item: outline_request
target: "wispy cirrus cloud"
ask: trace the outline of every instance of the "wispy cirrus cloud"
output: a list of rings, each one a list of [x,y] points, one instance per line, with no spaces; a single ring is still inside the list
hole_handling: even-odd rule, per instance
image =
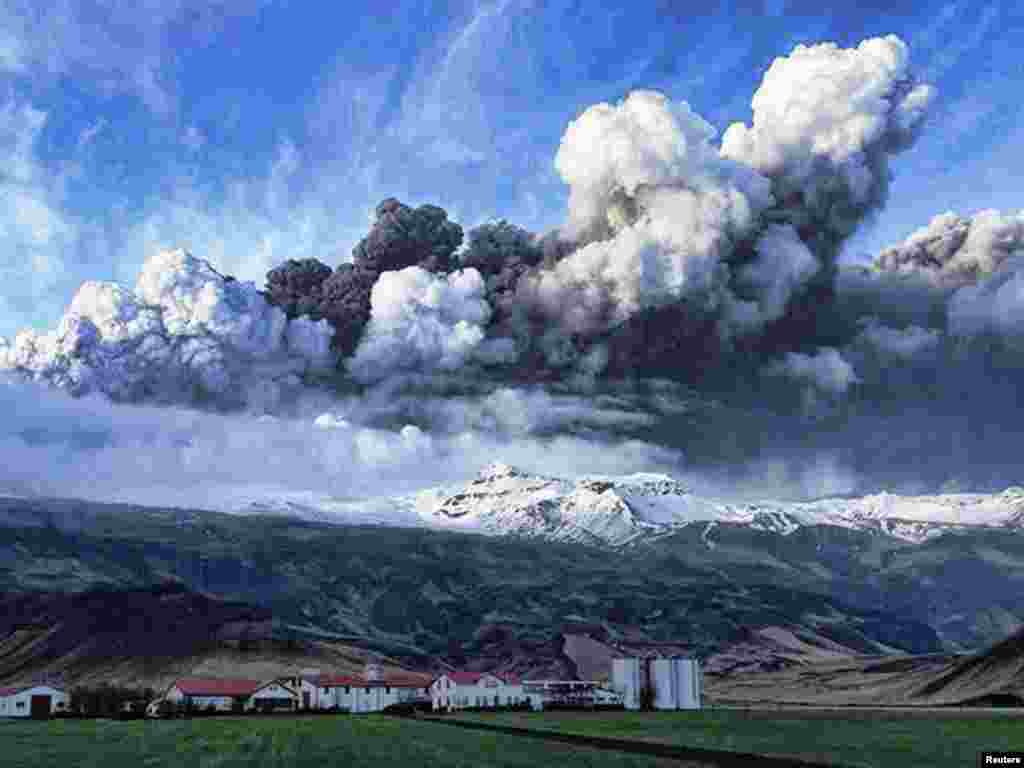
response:
[[[175,86],[175,69],[182,55],[190,48],[208,44],[220,34],[229,20],[256,10],[264,0],[214,0],[210,3],[191,0],[143,0],[131,3],[102,0],[84,3],[73,0],[53,0],[44,4],[25,0],[3,0],[0,5],[0,66],[9,74],[34,79],[54,79],[65,76],[90,78],[94,85],[109,92],[130,92],[136,95],[154,112],[165,115],[175,110],[178,98]]]

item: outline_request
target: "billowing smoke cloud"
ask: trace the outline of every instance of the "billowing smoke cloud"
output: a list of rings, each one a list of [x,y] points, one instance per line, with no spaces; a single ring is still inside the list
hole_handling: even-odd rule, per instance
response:
[[[984,210],[966,219],[950,211],[934,217],[928,225],[914,232],[903,242],[882,251],[877,260],[878,267],[885,271],[922,276],[942,286],[956,287],[973,283],[994,272],[1013,255],[1024,250],[1024,211],[1014,214],[1003,214],[995,210]]]
[[[602,104],[592,107],[569,125],[556,158],[556,167],[570,186],[570,214],[566,235],[586,243],[550,269],[542,269],[521,284],[522,300],[539,308],[569,333],[595,333],[621,323],[639,311],[692,297],[702,305],[717,306],[723,299],[729,275],[725,263],[737,241],[749,236],[761,211],[772,202],[769,180],[738,164],[722,159],[710,141],[715,131],[685,103],[673,104],[659,92],[637,91],[616,106]]]
[[[492,311],[484,296],[484,282],[479,272],[471,267],[446,276],[437,276],[420,267],[412,266],[401,270],[384,272],[373,286],[371,297],[371,318],[363,339],[349,365],[350,372],[360,381],[372,382],[402,371],[458,370],[467,363],[484,340],[484,329]]]
[[[1005,214],[995,210],[984,210],[966,218],[950,212],[934,217],[927,226],[912,233],[904,242],[886,249],[877,257],[876,266],[884,273],[925,281],[946,299],[948,332],[959,337],[974,337],[988,334],[1013,338],[1024,333],[1024,212]]]
[[[331,331],[327,322],[301,318],[289,321],[281,310],[268,304],[256,286],[219,275],[212,266],[182,250],[160,252],[146,262],[133,292],[113,283],[87,282],[81,286],[56,329],[43,334],[23,330],[12,343],[0,344],[0,367],[23,372],[35,380],[55,385],[78,395],[98,392],[118,400],[198,401],[272,408],[290,390],[298,390],[305,375],[328,372],[335,363],[330,348]]]
[[[377,206],[375,223],[368,236],[356,245],[353,251],[354,263],[358,267],[379,272],[403,269],[417,264],[428,271],[448,271],[453,266],[452,257],[464,238],[460,225],[448,221],[446,211],[434,205],[425,205],[412,209],[393,198],[388,198]]]
[[[475,228],[462,252],[463,230],[435,205],[408,206],[391,197],[379,204],[371,231],[353,248],[352,261],[333,268],[316,259],[290,260],[269,272],[263,296],[207,269],[147,264],[132,302],[110,287],[108,299],[83,293],[58,331],[43,338],[23,336],[6,355],[10,365],[78,392],[95,388],[121,398],[157,395],[146,370],[175,370],[173,390],[195,385],[201,397],[240,390],[240,360],[280,358],[278,337],[313,369],[330,357],[320,346],[327,326],[339,368],[363,383],[437,370],[477,377],[481,364],[517,363],[516,375],[548,376],[569,367],[581,385],[606,372],[619,373],[664,350],[682,372],[725,363],[730,344],[750,349],[767,330],[775,334],[757,351],[767,362],[823,344],[806,334],[829,291],[839,243],[886,198],[889,155],[909,147],[919,128],[932,92],[909,77],[906,45],[891,35],[844,50],[833,44],[800,47],[773,62],[753,99],[753,125],[733,124],[716,147],[715,129],[688,106],[652,91],[633,91],[620,104],[595,104],[568,125],[554,164],[570,188],[569,217],[563,230],[539,238],[502,220]],[[166,298],[177,291],[192,297],[183,303]],[[284,378],[272,368],[271,390]],[[167,295],[157,284],[164,279],[174,286]],[[219,308],[196,315],[193,305]],[[104,315],[104,303],[120,308]]]
[[[890,156],[909,147],[919,131],[932,95],[931,87],[916,84],[909,74],[907,47],[897,37],[871,39],[850,50],[831,44],[797,47],[790,56],[775,59],[753,99],[754,123],[730,125],[719,149],[712,142],[716,131],[684,102],[673,104],[660,93],[635,91],[618,105],[596,104],[568,126],[555,165],[570,188],[570,215],[564,234],[581,245],[570,254],[520,281],[519,295],[527,314],[554,320],[564,334],[599,335],[614,328],[617,350],[634,334],[629,325],[635,319],[636,340],[625,347],[646,346],[653,322],[665,348],[697,357],[692,337],[716,336],[726,346],[735,337],[756,335],[781,319],[815,286],[828,293],[840,245],[862,221],[884,204],[888,192]],[[565,359],[565,344],[557,341],[547,360]],[[788,333],[804,333],[808,324],[798,322]],[[789,347],[804,345],[807,339],[790,338]],[[699,365],[697,360],[680,359],[678,366]],[[530,331],[547,342],[552,334]]]
[[[375,222],[369,234],[353,248],[353,262],[341,264],[333,273],[329,267],[315,259],[290,260],[267,274],[267,295],[270,302],[284,309],[290,318],[307,315],[314,320],[326,319],[334,329],[333,347],[343,358],[355,351],[371,314],[371,291],[381,273],[417,266],[428,272],[448,272],[454,265],[453,255],[462,242],[463,234],[460,225],[448,221],[444,210],[434,205],[425,205],[413,209],[391,197],[377,205]],[[387,313],[383,306],[377,313]]]
[[[609,471],[686,465],[725,488],[752,481],[810,495],[882,488],[915,492],[942,487],[998,487],[1021,481],[1013,449],[1024,426],[1018,401],[1022,339],[1021,217],[987,212],[964,219],[948,213],[880,256],[875,269],[841,269],[837,259],[844,240],[887,201],[891,157],[911,146],[925,119],[932,89],[913,82],[904,43],[886,36],[846,49],[831,44],[801,46],[773,63],[753,97],[753,121],[728,127],[722,138],[687,105],[646,90],[583,111],[566,130],[554,164],[571,192],[566,226],[539,237],[502,219],[471,229],[466,237],[438,206],[382,201],[371,229],[346,263],[293,259],[269,272],[265,294],[181,253],[149,261],[134,291],[107,283],[83,285],[56,332],[23,334],[0,347],[0,365],[80,395],[94,391],[116,400],[244,406],[290,418],[253,424],[240,415],[213,414],[186,451],[146,436],[105,448],[82,465],[112,475],[132,451],[174,469],[175,488],[193,482],[182,457],[228,455],[246,441],[281,463],[272,481],[303,488],[322,482],[345,494],[440,481],[497,459],[544,471]],[[42,461],[75,453],[78,437],[32,443],[32,427],[27,422],[7,435],[12,463],[27,451]],[[251,478],[243,466],[223,459],[225,482]],[[111,432],[133,432],[110,407]]]
[[[809,46],[798,45],[790,56],[774,60],[752,100],[753,125],[734,124],[723,134],[722,155],[743,163],[771,178],[779,206],[772,213],[793,225],[819,247],[829,247],[852,233],[866,214],[884,204],[888,192],[890,155],[912,145],[934,94],[930,86],[915,83],[909,73],[909,50],[897,36],[864,40],[855,48],[843,49],[832,43]]]

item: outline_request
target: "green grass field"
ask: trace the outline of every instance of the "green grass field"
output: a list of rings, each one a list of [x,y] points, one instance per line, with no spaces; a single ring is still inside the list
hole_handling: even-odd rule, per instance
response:
[[[580,749],[530,738],[473,731],[424,722],[371,715],[297,718],[222,718],[164,721],[66,721],[32,722],[0,721],[0,763],[6,768],[256,768],[344,767],[403,768],[426,766],[433,768],[536,767],[556,763],[561,768],[681,768],[679,762],[601,750]]]
[[[873,720],[818,710],[806,713],[726,710],[705,710],[696,712],[534,713],[489,713],[458,715],[464,719],[602,737],[646,740],[691,747],[794,756],[867,768],[962,768],[975,765],[979,750],[1024,750],[1024,718],[992,717],[957,718],[953,713],[911,717],[895,712]]]

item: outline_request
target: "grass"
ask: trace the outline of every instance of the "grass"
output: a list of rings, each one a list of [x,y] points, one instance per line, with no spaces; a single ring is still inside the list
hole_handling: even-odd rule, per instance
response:
[[[1018,718],[1001,717],[961,719],[947,715],[902,717],[898,711],[872,719],[844,717],[842,713],[817,711],[812,713],[754,711],[706,710],[693,712],[617,713],[488,713],[459,715],[465,719],[595,736],[653,741],[683,746],[803,757],[807,759],[868,768],[904,768],[908,766],[928,766],[932,768],[958,768],[976,764],[978,751],[1024,749],[1024,721]]]
[[[478,768],[484,766],[503,768],[532,768],[557,762],[560,768],[679,768],[680,762],[608,751],[581,749],[531,738],[474,731],[425,722],[371,715],[354,717],[231,718],[161,721],[62,721],[38,722],[0,721],[1,761],[5,768],[265,768],[292,768],[334,766],[383,768],[417,766],[444,768]]]

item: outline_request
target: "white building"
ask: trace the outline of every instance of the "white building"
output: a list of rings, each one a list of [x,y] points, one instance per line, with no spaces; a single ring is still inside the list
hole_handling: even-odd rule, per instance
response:
[[[430,680],[428,676],[413,673],[385,674],[378,665],[369,664],[362,676],[321,675],[304,679],[304,686],[301,691],[304,705],[308,695],[309,707],[316,709],[337,709],[355,713],[378,712],[393,704],[408,703],[427,704],[430,700]]]
[[[272,712],[287,711],[295,711],[299,705],[299,696],[294,690],[276,681],[270,681],[259,687],[246,701],[244,707],[246,711]]]
[[[173,704],[190,706],[196,710],[208,711],[211,707],[218,712],[244,711],[251,696],[261,688],[261,682],[257,680],[208,678],[182,678],[174,682],[164,695],[163,699]]]
[[[299,674],[277,678],[277,682],[287,687],[296,693],[297,699],[297,708],[301,710],[318,709],[318,687],[314,682],[321,674],[320,670],[306,671]]]
[[[0,717],[46,718],[54,714],[66,711],[69,705],[68,696],[64,690],[47,685],[0,687]]]
[[[649,659],[635,657],[613,658],[612,675],[612,688],[621,695],[626,709],[637,710],[642,708],[641,692],[650,686],[653,693],[653,708],[661,710],[696,709],[701,708],[702,674],[697,660],[679,657]]]
[[[539,710],[543,708],[543,697],[537,692],[529,693],[525,691],[523,681],[513,675],[489,673],[457,671],[443,674],[434,680],[430,687],[432,709],[448,711],[470,707],[495,707],[529,702],[532,709]]]
[[[262,681],[248,679],[196,678],[182,678],[174,682],[161,699],[177,705],[189,705],[196,711],[209,711],[211,707],[218,712],[273,711],[292,711],[298,708],[299,696],[294,690],[278,681]],[[147,706],[147,712],[153,714],[158,710],[160,699]]]

